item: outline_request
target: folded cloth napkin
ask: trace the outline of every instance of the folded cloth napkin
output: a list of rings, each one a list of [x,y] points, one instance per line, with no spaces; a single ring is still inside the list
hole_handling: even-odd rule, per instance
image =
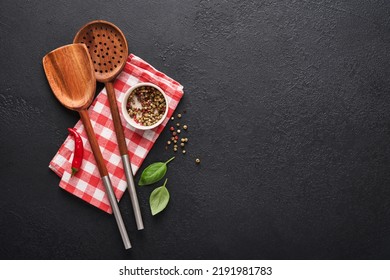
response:
[[[167,95],[169,108],[167,116],[163,123],[154,129],[143,131],[135,129],[128,125],[122,116],[121,116],[132,169],[135,174],[161,132],[164,128],[183,95],[183,87],[176,81],[165,75],[137,56],[130,54],[123,70],[114,82],[114,86],[119,108],[125,93],[132,86],[140,82],[150,82],[159,86]],[[81,135],[84,145],[84,158],[80,169],[75,175],[71,177],[71,163],[73,158],[74,140],[68,136],[48,166],[61,178],[59,185],[63,189],[108,213],[112,212],[97,166],[82,123],[78,121],[74,127]],[[127,185],[119,150],[117,144],[115,132],[105,88],[98,95],[88,110],[92,125],[104,159],[114,190],[117,199],[120,200],[126,189]]]

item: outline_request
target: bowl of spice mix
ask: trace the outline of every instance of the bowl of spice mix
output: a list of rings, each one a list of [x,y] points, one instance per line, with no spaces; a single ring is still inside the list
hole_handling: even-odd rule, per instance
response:
[[[130,88],[125,95],[122,104],[122,112],[125,119],[131,126],[137,129],[145,130],[152,129],[160,125],[166,117],[168,112],[167,98],[163,90],[159,87],[151,83],[138,83]]]

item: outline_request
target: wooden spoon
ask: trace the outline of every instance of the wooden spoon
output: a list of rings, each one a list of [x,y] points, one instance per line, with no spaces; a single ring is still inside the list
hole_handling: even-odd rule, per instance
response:
[[[121,156],[133,209],[138,230],[144,229],[141,213],[138,200],[126,142],[117,103],[113,82],[125,66],[128,53],[128,46],[125,37],[119,28],[113,24],[109,22],[101,20],[97,20],[88,23],[79,30],[74,39],[73,43],[84,43],[87,47],[93,63],[93,67],[96,79],[100,82],[105,83],[106,89],[111,111],[119,149]]]
[[[86,46],[83,44],[71,44],[59,48],[47,54],[43,59],[43,65],[46,76],[50,86],[55,96],[64,107],[73,110],[78,111],[84,126],[107,194],[126,250],[132,247],[124,224],[104,161],[90,121],[87,109],[91,103],[94,97],[96,86],[96,82],[93,71],[93,65]]]

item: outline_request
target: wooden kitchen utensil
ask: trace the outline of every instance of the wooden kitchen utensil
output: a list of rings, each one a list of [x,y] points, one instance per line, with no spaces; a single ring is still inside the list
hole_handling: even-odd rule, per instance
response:
[[[142,230],[144,227],[138,200],[126,142],[117,103],[113,82],[125,66],[128,53],[128,46],[125,37],[119,28],[109,22],[101,20],[97,20],[88,23],[79,30],[74,39],[73,43],[84,43],[87,47],[93,63],[93,70],[97,81],[105,84],[118,145],[122,160],[124,171],[128,185],[128,189],[138,230]]]
[[[125,227],[105,164],[89,118],[87,109],[90,105],[94,97],[96,86],[96,82],[93,70],[93,65],[86,46],[83,44],[71,44],[59,48],[47,54],[43,59],[43,65],[46,76],[50,86],[55,96],[62,105],[69,109],[78,111],[85,129],[104,185],[126,250],[132,247]]]

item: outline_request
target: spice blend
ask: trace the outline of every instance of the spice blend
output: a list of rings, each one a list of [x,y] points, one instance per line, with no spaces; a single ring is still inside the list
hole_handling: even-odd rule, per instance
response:
[[[150,126],[156,123],[163,117],[166,110],[166,103],[165,99],[163,95],[160,91],[155,88],[151,86],[143,86],[133,90],[129,96],[126,106],[127,111],[129,115],[135,122],[144,126]]]

